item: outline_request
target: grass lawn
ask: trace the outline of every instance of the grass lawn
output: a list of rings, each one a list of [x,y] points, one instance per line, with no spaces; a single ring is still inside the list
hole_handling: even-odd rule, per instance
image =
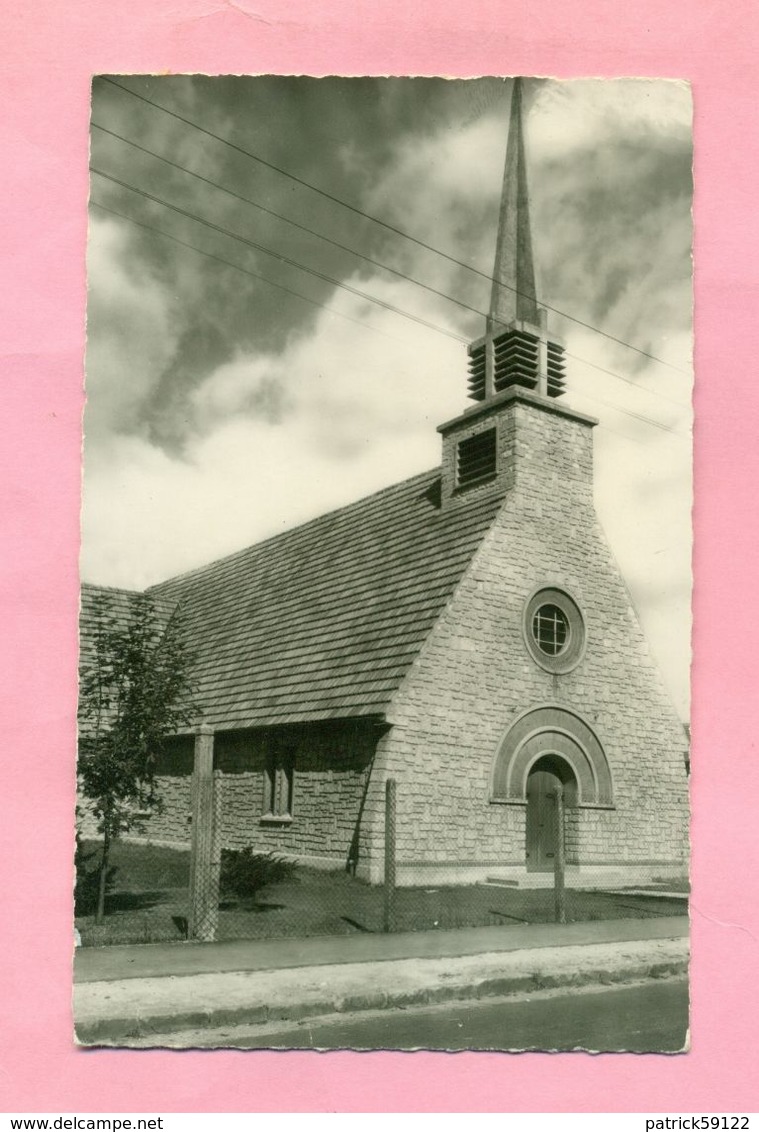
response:
[[[383,890],[358,881],[343,872],[325,873],[300,867],[294,879],[262,889],[256,901],[221,901],[218,939],[296,937],[382,931]],[[117,841],[111,859],[118,870],[106,906],[105,923],[96,925],[92,916],[76,918],[84,946],[185,939],[189,881],[189,852]],[[402,888],[396,891],[396,928],[400,932],[488,925],[551,922],[555,915],[552,889],[521,889],[481,885]],[[683,914],[687,907],[683,900],[567,889],[567,917],[571,922]]]

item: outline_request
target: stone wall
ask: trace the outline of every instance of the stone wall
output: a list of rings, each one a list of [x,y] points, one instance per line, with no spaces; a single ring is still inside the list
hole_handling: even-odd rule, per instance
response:
[[[360,813],[379,731],[366,721],[345,721],[305,726],[216,735],[215,765],[223,771],[222,841],[225,846],[239,848],[249,845],[260,851],[273,851],[326,867],[344,867],[355,853]],[[272,745],[287,745],[294,758],[293,804],[291,821],[271,819],[264,814],[265,772]]]
[[[513,463],[513,483],[499,515],[393,701],[388,716],[394,727],[381,743],[366,808],[366,836],[372,848],[366,874],[378,880],[382,871],[382,788],[386,776],[398,779],[398,858],[400,879],[470,877],[525,866],[525,805],[490,803],[489,790],[494,755],[511,723],[526,709],[543,704],[563,705],[584,716],[601,741],[612,772],[615,809],[578,809],[570,816],[569,851],[584,870],[597,866],[682,866],[687,856],[688,797],[685,769],[686,738],[649,653],[623,581],[597,523],[593,506],[591,429],[584,421],[516,402],[502,410],[498,436]],[[540,586],[563,588],[576,600],[584,617],[587,642],[584,657],[572,671],[562,676],[543,670],[528,653],[524,636],[524,610],[529,597]]]
[[[324,867],[343,868],[358,854],[359,819],[379,730],[367,721],[345,721],[294,728],[261,729],[256,731],[216,733],[214,745],[214,766],[221,771],[222,815],[222,845],[230,849],[251,846],[260,852],[273,851]],[[191,838],[193,739],[184,737],[173,742],[159,763],[155,787],[163,803],[161,811],[146,818],[132,833],[132,838],[172,845],[189,845]],[[271,751],[286,747],[295,758],[292,817],[274,819],[265,814],[265,774]]]
[[[163,803],[162,811],[152,816],[135,833],[150,840],[178,846],[189,846],[191,838],[191,775],[174,776],[162,775],[156,779],[157,792]]]
[[[135,823],[125,839],[157,843],[179,847],[189,847],[191,836],[191,779],[193,764],[193,739],[184,737],[170,740],[156,767],[155,792],[161,803],[161,807],[152,813],[146,811]],[[80,797],[78,801],[78,830],[84,838],[98,838],[97,823],[85,799]]]

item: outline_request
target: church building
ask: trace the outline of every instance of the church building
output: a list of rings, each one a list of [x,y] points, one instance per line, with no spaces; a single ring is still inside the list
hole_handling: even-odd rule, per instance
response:
[[[348,869],[372,883],[383,877],[385,782],[397,782],[397,874],[399,884],[451,883],[496,877],[522,884],[539,883],[552,869],[556,841],[554,791],[561,783],[565,800],[568,883],[637,882],[687,870],[687,738],[647,646],[626,586],[600,528],[593,500],[593,418],[564,406],[564,352],[536,298],[519,81],[514,85],[489,318],[484,335],[469,347],[468,409],[440,425],[441,466],[149,590],[162,612],[182,607],[204,728],[221,780],[222,844],[274,852],[323,869]],[[177,736],[159,767],[158,787],[165,808],[146,822],[144,837],[169,844],[189,845],[190,788],[195,734]],[[83,586],[83,657],[97,599],[124,610],[128,592]]]

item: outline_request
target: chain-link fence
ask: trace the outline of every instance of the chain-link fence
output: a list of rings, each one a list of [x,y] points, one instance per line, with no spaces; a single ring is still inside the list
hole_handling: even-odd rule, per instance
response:
[[[571,864],[574,814],[559,787],[548,795],[547,831],[549,867],[521,877],[519,883],[497,873],[479,883],[397,886],[395,858],[396,816],[396,783],[386,782],[384,883],[371,886],[344,870],[320,871],[276,854],[224,848],[221,843],[221,810],[224,774],[218,770],[196,777],[193,799],[191,851],[148,844],[117,843],[112,854],[116,875],[106,901],[106,917],[99,925],[91,915],[79,917],[78,923],[84,945],[179,940],[215,941],[239,939],[299,938],[346,934],[440,930],[499,925],[505,926],[682,915],[687,911],[687,882],[668,879],[632,886],[601,874],[579,876]]]

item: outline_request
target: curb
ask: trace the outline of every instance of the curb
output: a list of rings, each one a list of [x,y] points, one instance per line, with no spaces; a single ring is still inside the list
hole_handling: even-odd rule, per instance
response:
[[[172,1015],[151,1015],[101,1019],[75,1024],[75,1039],[80,1046],[123,1045],[134,1039],[165,1035],[184,1030],[241,1025],[259,1025],[299,1021],[309,1017],[414,1006],[434,1005],[446,1002],[506,996],[559,988],[573,989],[590,985],[608,986],[645,979],[658,979],[687,974],[689,961],[683,959],[656,963],[644,962],[613,969],[603,967],[574,974],[543,975],[537,972],[530,975],[491,977],[476,981],[394,994],[383,991],[361,993],[344,997],[334,996],[307,1003],[295,1003],[278,1008],[260,1004],[206,1010],[180,1011]]]

